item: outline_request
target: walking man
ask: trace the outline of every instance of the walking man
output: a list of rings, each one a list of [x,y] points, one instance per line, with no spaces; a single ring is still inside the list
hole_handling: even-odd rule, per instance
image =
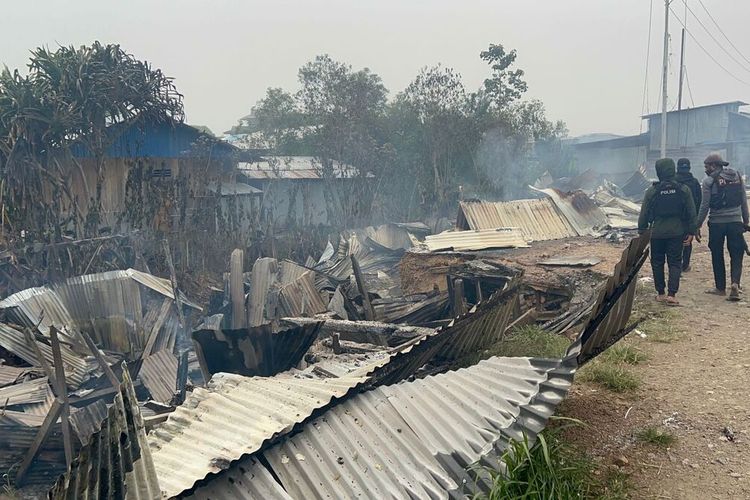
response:
[[[740,284],[743,258],[745,249],[744,228],[748,223],[748,205],[743,180],[739,173],[727,167],[729,163],[723,160],[720,154],[712,153],[703,161],[707,177],[702,183],[702,201],[699,209],[697,227],[700,228],[708,216],[709,248],[711,252],[715,288],[706,292],[722,296],[726,296],[726,270],[724,256],[724,242],[726,242],[730,258],[730,272],[731,286],[727,300],[740,301]],[[700,238],[700,229],[697,234]]]
[[[677,163],[677,168],[676,181],[686,186],[690,190],[696,210],[701,204],[701,183],[692,175],[690,160],[686,158],[680,158]],[[683,248],[682,265],[682,271],[687,273],[690,269],[690,262],[692,251],[692,242],[686,243]]]
[[[669,158],[664,158],[657,161],[655,166],[659,180],[646,191],[639,216],[638,229],[641,234],[651,227],[651,261],[654,283],[657,293],[656,301],[672,306],[680,305],[675,295],[678,291],[682,265],[683,246],[691,243],[696,230],[696,211],[692,196],[688,188],[676,181],[675,162]],[[665,260],[668,265],[668,283],[665,282]]]

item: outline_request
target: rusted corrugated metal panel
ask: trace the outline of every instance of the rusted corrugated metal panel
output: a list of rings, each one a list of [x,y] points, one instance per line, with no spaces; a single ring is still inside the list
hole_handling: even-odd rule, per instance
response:
[[[160,484],[166,496],[171,497],[191,488],[208,474],[219,472],[244,455],[257,451],[266,441],[290,431],[294,425],[303,421],[316,410],[328,405],[332,399],[341,398],[366,381],[366,377],[359,376],[325,379],[321,380],[298,378],[285,374],[274,377],[250,377],[221,373],[215,375],[205,389],[197,387],[163,424],[155,428],[148,437]]]
[[[212,374],[222,372],[235,373],[248,376],[269,376],[279,373],[297,365],[317,337],[322,321],[301,326],[295,325],[283,325],[281,330],[276,331],[269,325],[237,330],[198,330],[193,332],[193,338],[202,351],[208,373]]]
[[[543,193],[551,198],[559,210],[575,230],[578,236],[582,236],[596,234],[596,230],[607,224],[607,218],[603,211],[582,191],[576,191],[569,193],[564,193],[555,189],[541,189],[531,188],[535,190]]]
[[[485,230],[450,231],[441,233],[436,235],[430,235],[425,238],[425,243],[429,251],[450,250],[458,251],[469,250],[481,250],[495,248],[518,248],[529,247],[520,229],[505,227]]]
[[[27,381],[23,383],[7,386],[0,389],[0,407],[22,405],[26,405],[34,403],[42,403],[46,401],[48,393],[48,382],[46,377],[38,379]]]
[[[61,343],[61,351],[66,377],[66,382],[69,387],[74,389],[84,382],[96,368],[96,362],[92,357],[84,358],[74,353],[65,345]],[[0,346],[16,355],[31,365],[41,367],[32,348],[26,342],[23,333],[5,324],[0,323]],[[39,341],[35,341],[45,358],[50,364],[54,365],[51,347],[47,344]]]
[[[143,419],[140,413],[132,383],[126,369],[123,369],[123,381],[100,431],[94,434],[87,445],[83,447],[67,473],[59,479],[48,495],[50,499],[59,500],[74,498],[101,499],[156,499],[161,498],[160,488],[146,439]]]
[[[459,212],[456,226],[460,230],[485,230],[499,228],[516,228],[520,229],[526,241],[542,241],[572,237],[577,235],[575,230],[550,199],[545,199],[535,200],[516,200],[508,202],[460,202],[459,207]]]
[[[71,415],[70,420],[71,426],[78,437],[82,445],[86,445],[93,434],[100,431],[102,422],[107,418],[107,406],[101,399],[82,408],[76,409]]]
[[[149,356],[144,359],[139,373],[139,377],[143,384],[149,391],[153,400],[163,403],[170,403],[176,391],[176,387],[178,363],[177,359],[171,351],[166,350],[162,350],[154,354]]]
[[[327,311],[327,305],[321,297],[315,285],[315,277],[313,271],[307,271],[289,284],[281,288],[279,295],[279,300],[283,316],[291,317],[298,317],[310,316]]]
[[[589,318],[586,322],[580,336],[581,346],[578,360],[581,365],[588,361],[616,342],[625,335],[625,327],[630,316],[636,291],[637,275],[647,257],[650,234],[648,232],[631,240],[627,248],[623,251],[621,259],[615,267],[613,274],[609,279],[600,293]]]

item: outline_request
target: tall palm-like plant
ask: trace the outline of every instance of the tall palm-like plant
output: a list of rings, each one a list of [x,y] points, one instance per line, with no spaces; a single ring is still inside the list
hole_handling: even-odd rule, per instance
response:
[[[72,223],[78,233],[83,229],[80,214],[70,219],[64,214],[81,212],[69,189],[72,164],[77,167],[85,185],[86,203],[98,206],[104,163],[103,157],[120,125],[129,125],[141,119],[156,120],[169,119],[179,121],[184,119],[182,95],[177,92],[172,79],[126,52],[118,45],[105,45],[95,42],[91,46],[63,47],[52,50],[43,47],[32,50],[27,75],[5,68],[0,74],[0,154],[1,194],[0,221],[4,230],[7,223],[15,234],[23,230],[37,237],[58,239],[63,229]],[[85,149],[97,159],[98,171],[97,189],[88,186],[80,166],[70,150],[77,145]]]

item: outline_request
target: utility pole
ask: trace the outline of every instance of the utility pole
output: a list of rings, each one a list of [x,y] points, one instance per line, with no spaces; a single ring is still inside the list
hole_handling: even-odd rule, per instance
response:
[[[678,103],[678,112],[682,109],[683,83],[684,73],[684,63],[685,41],[685,30],[683,27],[681,34],[681,46],[680,59],[679,80]]]
[[[662,99],[661,130],[661,146],[660,150],[661,158],[666,158],[667,132],[667,84],[668,72],[669,30],[669,8],[670,0],[665,0],[665,22],[664,37],[663,52]]]

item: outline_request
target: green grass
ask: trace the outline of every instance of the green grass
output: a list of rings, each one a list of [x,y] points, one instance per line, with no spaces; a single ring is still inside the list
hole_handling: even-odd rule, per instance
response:
[[[607,350],[601,355],[601,359],[610,363],[623,363],[632,365],[636,365],[649,359],[649,356],[644,352],[631,345],[620,344],[612,347]]]
[[[470,353],[455,363],[457,367],[471,366],[484,359],[495,356],[557,358],[563,357],[571,341],[563,336],[548,332],[536,325],[528,325],[513,329],[506,337],[480,352]]]
[[[576,499],[598,499],[617,500],[627,498],[631,485],[627,475],[614,470],[599,475],[593,474],[597,467],[593,460],[565,442],[561,437],[562,426],[554,429],[546,429],[532,446],[526,437],[520,441],[511,441],[501,460],[505,467],[505,473],[483,468],[472,468],[469,472],[476,472],[478,476],[489,480],[492,486],[488,495],[475,495],[475,499],[489,500]]]
[[[596,383],[614,392],[622,393],[634,391],[640,386],[640,379],[621,364],[608,362],[600,360],[595,360],[580,371],[579,378],[583,381]]]
[[[668,447],[674,444],[677,440],[676,436],[668,431],[659,429],[655,427],[648,427],[641,430],[636,433],[636,438],[641,442],[662,447]]]

